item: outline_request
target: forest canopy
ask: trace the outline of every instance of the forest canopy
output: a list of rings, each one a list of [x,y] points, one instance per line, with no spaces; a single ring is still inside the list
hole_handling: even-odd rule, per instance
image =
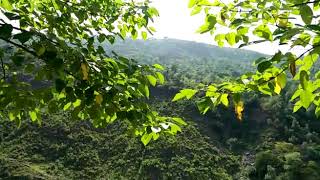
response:
[[[129,121],[128,129],[140,137],[145,145],[152,139],[157,140],[160,134],[176,134],[185,123],[181,118],[162,116],[148,105],[147,100],[150,95],[149,87],[164,83],[163,68],[160,64],[146,65],[113,52],[107,53],[103,46],[104,42],[113,44],[118,38],[124,39],[128,37],[145,39],[156,30],[148,24],[160,13],[154,8],[149,6],[149,1],[103,0],[96,1],[56,0],[29,1],[23,0],[1,0],[0,38],[3,42],[0,51],[1,69],[2,75],[0,83],[0,117],[20,124],[24,118],[40,124],[42,116],[61,110],[70,112],[73,118],[91,121],[95,127],[103,127],[117,120]],[[314,66],[319,57],[320,29],[318,22],[319,1],[288,0],[282,1],[260,0],[238,0],[233,2],[201,0],[190,0],[189,4],[192,16],[202,12],[206,13],[205,22],[199,29],[197,33],[211,33],[217,43],[222,47],[226,43],[232,46],[240,44],[239,47],[269,41],[292,47],[288,52],[279,52],[270,57],[261,57],[255,63],[258,71],[243,74],[239,79],[233,79],[226,82],[198,86],[182,90],[174,96],[173,101],[203,96],[197,102],[198,108],[203,114],[221,104],[225,106],[233,105],[238,118],[242,120],[245,105],[243,94],[253,91],[272,96],[280,94],[285,87],[289,78],[299,82],[291,99],[295,103],[293,111],[295,112],[301,108],[315,107],[315,114],[320,116],[319,72]],[[306,50],[298,55],[291,49],[298,46]],[[220,26],[230,30],[226,33],[219,33]]]

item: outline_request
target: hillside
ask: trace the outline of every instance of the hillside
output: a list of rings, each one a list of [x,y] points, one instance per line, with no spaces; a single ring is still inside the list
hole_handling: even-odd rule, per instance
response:
[[[199,83],[205,83],[205,84],[222,81],[231,77],[236,77],[245,72],[255,71],[252,65],[255,60],[261,57],[266,57],[267,55],[252,51],[230,48],[221,48],[217,46],[207,44],[175,39],[150,39],[145,41],[141,40],[136,40],[126,39],[126,41],[117,41],[113,46],[107,45],[104,47],[109,52],[113,51],[117,53],[134,59],[141,63],[152,64],[158,63],[164,66],[166,70],[165,73],[167,81],[166,85],[171,88],[179,86],[182,87],[188,87],[195,86]]]
[[[154,109],[164,115],[183,117],[188,123],[176,137],[162,137],[146,147],[130,132],[125,131],[127,124],[118,122],[103,129],[94,129],[90,123],[73,121],[70,115],[61,111],[54,113],[49,117],[43,117],[42,126],[24,122],[18,130],[13,123],[0,119],[0,179],[155,179],[251,179],[255,180],[270,179],[297,179],[318,180],[320,169],[320,122],[312,115],[302,111],[292,115],[292,106],[288,101],[293,88],[289,85],[281,96],[277,96],[267,99],[258,94],[248,94],[245,98],[246,104],[243,121],[238,121],[235,117],[233,108],[219,107],[205,115],[200,115],[194,102],[190,101],[172,102],[172,98],[179,89],[201,83],[209,83],[229,79],[252,69],[251,65],[254,60],[265,55],[250,51],[218,47],[194,42],[169,39],[162,40],[134,41],[119,42],[112,46],[105,47],[125,56],[132,57],[142,63],[160,63],[166,66],[165,76],[167,80],[166,84],[152,89],[149,102]]]
[[[143,40],[135,40],[127,39],[124,41],[118,41],[111,47],[108,46],[107,49],[113,50],[129,57],[138,58],[142,56],[146,58],[153,58],[157,57],[163,63],[175,63],[168,61],[174,59],[178,62],[183,62],[179,60],[191,61],[199,59],[205,59],[210,61],[215,60],[227,61],[229,63],[244,63],[251,62],[257,58],[257,57],[266,56],[266,55],[256,52],[247,50],[231,48],[221,48],[217,46],[189,41],[174,39],[150,39],[145,41]]]

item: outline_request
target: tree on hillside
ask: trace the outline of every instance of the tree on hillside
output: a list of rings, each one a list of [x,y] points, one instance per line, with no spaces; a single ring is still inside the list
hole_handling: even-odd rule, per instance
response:
[[[181,130],[179,126],[185,124],[180,118],[161,117],[145,103],[149,95],[149,85],[154,86],[158,83],[162,84],[165,80],[162,74],[163,66],[156,64],[152,66],[142,65],[133,60],[121,56],[115,53],[107,54],[101,43],[113,43],[118,38],[125,38],[130,35],[134,39],[140,36],[145,39],[148,33],[152,34],[154,28],[148,25],[158,13],[156,9],[149,6],[149,1],[106,0],[88,1],[66,0],[0,0],[0,40],[1,44],[0,51],[1,68],[0,93],[0,119],[14,121],[19,125],[23,119],[29,119],[33,122],[41,123],[41,117],[46,114],[53,113],[62,109],[69,112],[74,119],[90,120],[95,127],[104,127],[117,119],[129,121],[128,129],[141,136],[142,142],[146,144],[152,139],[157,139],[160,133],[174,134]]]
[[[272,96],[280,94],[286,85],[287,79],[292,77],[293,81],[299,81],[295,91],[291,98],[294,103],[293,112],[295,112],[302,108],[307,109],[315,107],[315,115],[320,116],[320,72],[315,64],[319,57],[320,51],[320,34],[319,15],[320,1],[296,0],[281,0],[277,1],[267,0],[238,0],[232,1],[212,0],[189,0],[189,7],[192,8],[191,16],[203,12],[205,15],[205,22],[198,30],[199,33],[210,33],[220,47],[227,43],[231,46],[238,45],[240,47],[267,42],[278,43],[280,50],[283,45],[291,47],[287,52],[280,51],[270,57],[264,57],[254,61],[257,66],[257,72],[244,74],[240,78],[230,82],[226,82],[219,84],[213,84],[196,89],[181,90],[172,100],[189,99],[197,93],[200,92],[205,94],[198,103],[199,110],[204,114],[209,110],[221,104],[229,106],[229,101],[233,101],[235,112],[239,120],[242,120],[242,114],[244,109],[244,105],[241,98],[244,93],[253,91]],[[301,53],[295,51],[296,46],[305,50]],[[228,29],[226,34],[219,31],[219,28]]]
[[[175,134],[185,122],[181,118],[162,117],[148,106],[146,100],[149,96],[149,87],[165,81],[161,73],[163,67],[157,64],[152,66],[142,65],[133,60],[121,56],[115,53],[107,54],[101,44],[107,42],[113,43],[118,38],[124,38],[129,35],[134,39],[140,36],[145,39],[148,33],[152,34],[155,28],[148,26],[154,16],[158,16],[157,10],[149,6],[149,1],[105,0],[89,1],[63,0],[0,0],[0,37],[2,45],[0,49],[1,70],[2,76],[0,82],[0,113],[1,119],[15,121],[19,125],[22,119],[29,119],[34,122],[41,123],[41,116],[61,110],[69,111],[73,118],[91,121],[95,127],[103,127],[116,120],[127,120],[129,124],[129,129],[142,136],[142,141],[146,144],[152,139],[157,139],[160,133]],[[220,104],[227,106],[233,102],[238,119],[242,120],[242,114],[244,107],[241,97],[245,92],[257,91],[267,95],[273,95],[280,94],[285,87],[289,75],[292,79],[300,82],[291,100],[295,101],[294,112],[302,107],[306,109],[315,106],[316,115],[320,115],[320,103],[319,99],[320,75],[314,65],[320,54],[320,27],[317,22],[319,18],[317,14],[319,7],[319,1],[291,0],[272,1],[268,0],[237,0],[230,2],[215,0],[190,0],[189,5],[192,10],[192,15],[202,12],[206,13],[205,24],[199,28],[198,33],[211,33],[221,47],[227,42],[231,46],[238,44],[242,47],[248,45],[269,41],[292,47],[303,47],[306,51],[298,55],[292,49],[287,52],[280,51],[271,57],[262,58],[257,60],[257,72],[244,74],[238,79],[219,84],[213,84],[195,89],[183,89],[172,100],[190,99],[195,95],[204,91],[205,95],[198,103],[198,108],[203,114]],[[226,33],[219,33],[220,26],[230,30]]]

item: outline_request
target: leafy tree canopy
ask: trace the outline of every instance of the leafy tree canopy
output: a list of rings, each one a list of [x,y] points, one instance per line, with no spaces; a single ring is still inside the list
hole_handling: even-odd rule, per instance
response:
[[[298,81],[295,93],[292,96],[291,101],[295,103],[293,110],[295,112],[302,108],[307,109],[315,107],[315,115],[320,116],[320,96],[319,92],[320,84],[320,74],[318,70],[314,65],[319,58],[320,50],[320,27],[318,23],[319,19],[318,13],[320,6],[320,1],[296,0],[283,0],[279,1],[263,0],[241,0],[229,1],[189,0],[189,6],[192,10],[192,15],[204,12],[206,16],[205,22],[198,30],[199,33],[209,33],[214,36],[215,41],[222,47],[227,42],[231,47],[239,43],[241,47],[253,44],[258,44],[264,42],[271,42],[292,47],[286,52],[280,51],[270,57],[264,57],[256,60],[257,71],[253,73],[248,73],[231,82],[226,82],[219,84],[213,84],[196,89],[190,90],[191,89],[183,90],[174,97],[173,101],[181,99],[189,99],[196,94],[204,91],[205,95],[198,103],[199,110],[204,113],[220,104],[227,106],[233,101],[235,112],[241,121],[244,108],[242,97],[244,93],[253,91],[272,96],[279,94],[285,88],[288,78],[292,77],[293,81]],[[295,46],[304,49],[304,52],[300,54],[294,51]],[[218,29],[222,27],[227,30],[222,33]]]
[[[121,56],[115,53],[107,54],[101,44],[106,42],[113,43],[118,37],[123,38],[130,36],[134,38],[140,36],[145,39],[155,29],[148,24],[158,13],[156,9],[150,7],[148,1],[107,0],[92,1],[62,0],[0,0],[0,37],[2,44],[0,50],[1,70],[2,76],[0,82],[0,118],[15,121],[19,126],[22,119],[29,119],[34,122],[41,123],[41,116],[61,110],[69,111],[75,119],[91,120],[95,127],[103,127],[117,119],[130,121],[130,129],[136,134],[142,136],[142,143],[147,144],[152,138],[157,139],[160,133],[174,134],[181,129],[179,125],[185,124],[183,120],[178,118],[161,117],[144,102],[149,96],[149,86],[164,83],[164,78],[161,72],[163,67],[157,64],[153,66],[141,65],[135,61]]]

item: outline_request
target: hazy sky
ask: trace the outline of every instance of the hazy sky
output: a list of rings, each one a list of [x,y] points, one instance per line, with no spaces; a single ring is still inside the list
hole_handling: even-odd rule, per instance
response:
[[[204,15],[198,14],[199,15],[190,16],[190,9],[188,9],[188,0],[153,0],[153,6],[157,8],[160,14],[159,18],[155,19],[155,23],[154,26],[157,31],[154,35],[155,38],[162,38],[166,37],[194,41],[207,43],[212,44],[216,44],[214,41],[214,37],[209,34],[210,33],[204,34],[198,34],[194,31],[196,31],[200,25],[201,26],[204,21]],[[277,52],[279,47],[270,43],[265,43],[263,44],[255,45],[244,48],[249,49],[257,51],[268,54],[272,54],[275,52]],[[286,50],[289,48],[281,46],[281,50]]]

